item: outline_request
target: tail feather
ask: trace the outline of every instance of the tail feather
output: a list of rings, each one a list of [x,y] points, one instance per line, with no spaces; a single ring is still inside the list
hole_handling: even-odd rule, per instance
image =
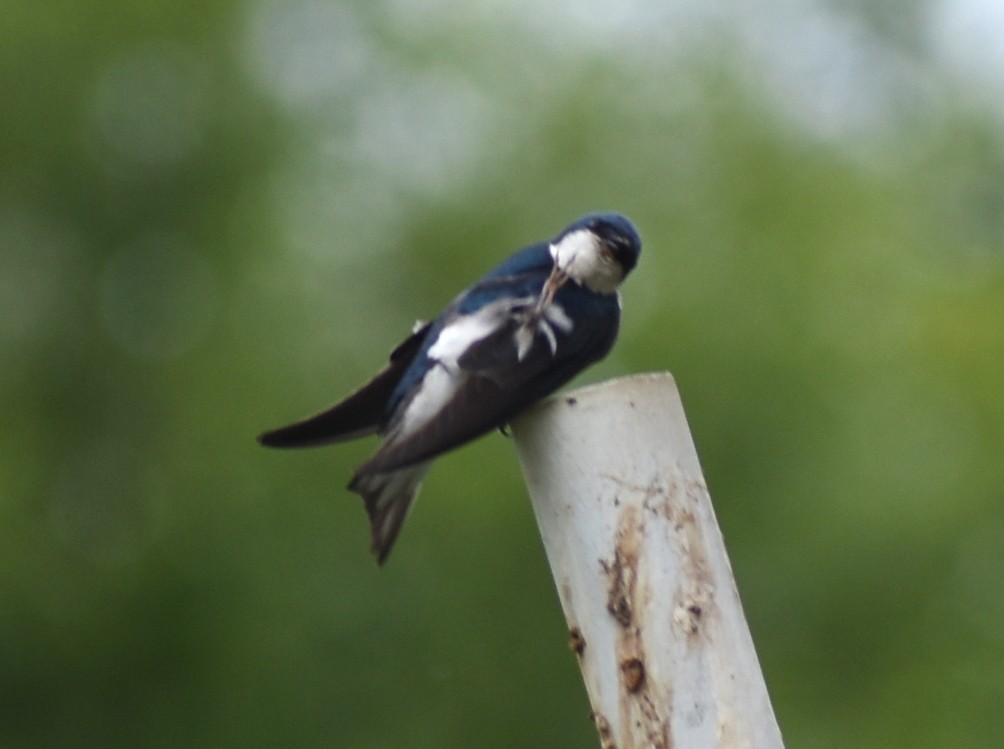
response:
[[[310,447],[349,440],[377,432],[384,421],[387,405],[405,372],[418,352],[430,327],[426,323],[420,327],[391,353],[389,364],[368,382],[338,403],[319,413],[292,424],[260,434],[257,440],[264,446],[278,448],[291,448]]]
[[[371,522],[372,538],[371,550],[377,557],[378,564],[382,565],[387,558],[421,486],[422,481],[431,464],[427,461],[400,469],[383,473],[357,472],[348,488],[362,496]]]

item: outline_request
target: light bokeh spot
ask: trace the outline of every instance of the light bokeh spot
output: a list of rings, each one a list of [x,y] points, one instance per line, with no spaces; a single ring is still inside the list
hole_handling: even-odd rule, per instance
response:
[[[173,359],[187,354],[203,340],[215,322],[219,310],[218,297],[219,289],[215,276],[205,258],[177,239],[161,235],[152,235],[139,240],[120,249],[107,264],[100,286],[100,308],[107,335],[129,354],[142,358],[157,359]]]
[[[190,157],[205,140],[212,111],[210,77],[208,71],[191,50],[179,44],[164,41],[140,46],[113,58],[99,79],[93,100],[92,119],[101,146],[127,162],[140,166],[158,167],[180,162]]]

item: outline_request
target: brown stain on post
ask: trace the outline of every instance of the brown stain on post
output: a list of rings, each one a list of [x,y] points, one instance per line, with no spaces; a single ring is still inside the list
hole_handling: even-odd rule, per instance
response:
[[[691,482],[685,487],[675,487],[670,499],[680,504],[671,512],[674,519],[672,525],[675,541],[680,545],[682,552],[681,558],[683,565],[681,576],[688,583],[674,594],[673,624],[683,633],[690,645],[696,645],[700,639],[710,637],[712,629],[709,625],[717,614],[714,597],[715,587],[704,539],[700,532],[693,506],[697,505],[702,494],[707,491],[702,482]]]
[[[635,693],[639,691],[645,682],[645,671],[643,662],[640,659],[632,657],[622,661],[620,667],[624,684],[628,692]]]
[[[612,735],[612,731],[608,720],[600,713],[595,712],[592,715],[593,720],[599,734],[601,743],[601,749],[617,749],[617,745]]]
[[[618,531],[618,542],[612,562],[600,561],[608,580],[607,609],[622,627],[626,628],[631,626],[632,620],[632,614],[637,565],[637,548],[628,549],[620,542],[622,534]],[[633,508],[627,507],[624,514],[633,514]]]
[[[616,646],[621,686],[619,704],[622,745],[630,746],[644,745],[653,749],[672,749],[669,716],[661,714],[671,703],[667,695],[656,695],[651,692],[652,686],[647,676],[643,623],[637,620],[637,613],[645,611],[649,597],[654,593],[639,578],[639,561],[644,535],[646,514],[633,505],[628,504],[620,508],[612,558],[599,561],[607,580],[607,609],[618,625],[618,636]],[[644,487],[646,510],[650,499],[663,491],[657,487]]]
[[[618,512],[613,552],[608,558],[599,560],[607,585],[607,610],[618,625],[616,655],[620,678],[619,710],[621,746],[643,745],[652,749],[672,749],[671,716],[672,697],[670,684],[649,678],[646,655],[644,614],[652,595],[672,595],[674,604],[672,625],[679,630],[689,644],[695,646],[715,630],[712,624],[717,616],[714,582],[706,547],[696,513],[706,489],[702,480],[683,482],[657,477],[648,485],[637,485],[606,476],[619,490],[612,501]],[[653,591],[641,577],[644,566],[639,562],[645,547],[646,524],[665,533],[665,542],[675,549],[674,556],[681,561],[680,577],[685,583],[676,591]],[[640,504],[622,500],[619,491],[643,496]],[[650,538],[649,543],[662,543],[661,539]]]
[[[583,655],[586,645],[585,639],[579,627],[574,626],[569,629],[569,647],[572,652],[579,656]]]

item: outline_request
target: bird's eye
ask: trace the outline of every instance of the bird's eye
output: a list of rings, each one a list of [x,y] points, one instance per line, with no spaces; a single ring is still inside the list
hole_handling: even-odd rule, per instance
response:
[[[619,243],[615,240],[608,242],[604,242],[599,248],[599,254],[602,258],[604,263],[611,263],[616,262],[619,251],[621,249]]]

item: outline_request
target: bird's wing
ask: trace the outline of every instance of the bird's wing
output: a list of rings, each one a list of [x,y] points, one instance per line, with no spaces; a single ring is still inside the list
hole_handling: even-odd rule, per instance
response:
[[[391,423],[385,443],[369,461],[357,470],[348,488],[364,497],[372,528],[372,549],[381,565],[386,560],[417,493],[431,458],[498,426],[532,403],[560,386],[589,363],[607,352],[616,334],[617,316],[606,326],[590,325],[587,331],[557,339],[554,350],[546,333],[540,333],[520,360],[517,326],[505,322],[458,360],[459,369],[452,372],[441,363],[433,364],[420,384],[402,404],[399,419]],[[417,429],[408,429],[408,420],[422,417],[409,413],[409,408],[431,408],[432,412]],[[425,407],[418,401],[422,398],[433,398]]]
[[[421,382],[401,401],[387,430],[387,438],[379,450],[357,470],[356,476],[395,470],[429,459],[502,425],[525,408],[560,387],[591,363],[603,357],[613,344],[619,325],[619,303],[615,297],[603,300],[589,300],[593,308],[587,320],[580,318],[571,329],[532,329],[529,347],[522,341],[519,325],[508,315],[453,364],[434,363]],[[448,333],[451,324],[447,324],[440,335]],[[433,355],[437,349],[433,345],[428,352]]]
[[[420,349],[431,325],[425,324],[391,352],[389,364],[367,383],[338,403],[319,413],[284,427],[263,433],[257,439],[262,445],[279,448],[295,448],[316,446],[348,440],[374,433],[381,428],[386,417],[386,408],[391,395],[403,375]]]

